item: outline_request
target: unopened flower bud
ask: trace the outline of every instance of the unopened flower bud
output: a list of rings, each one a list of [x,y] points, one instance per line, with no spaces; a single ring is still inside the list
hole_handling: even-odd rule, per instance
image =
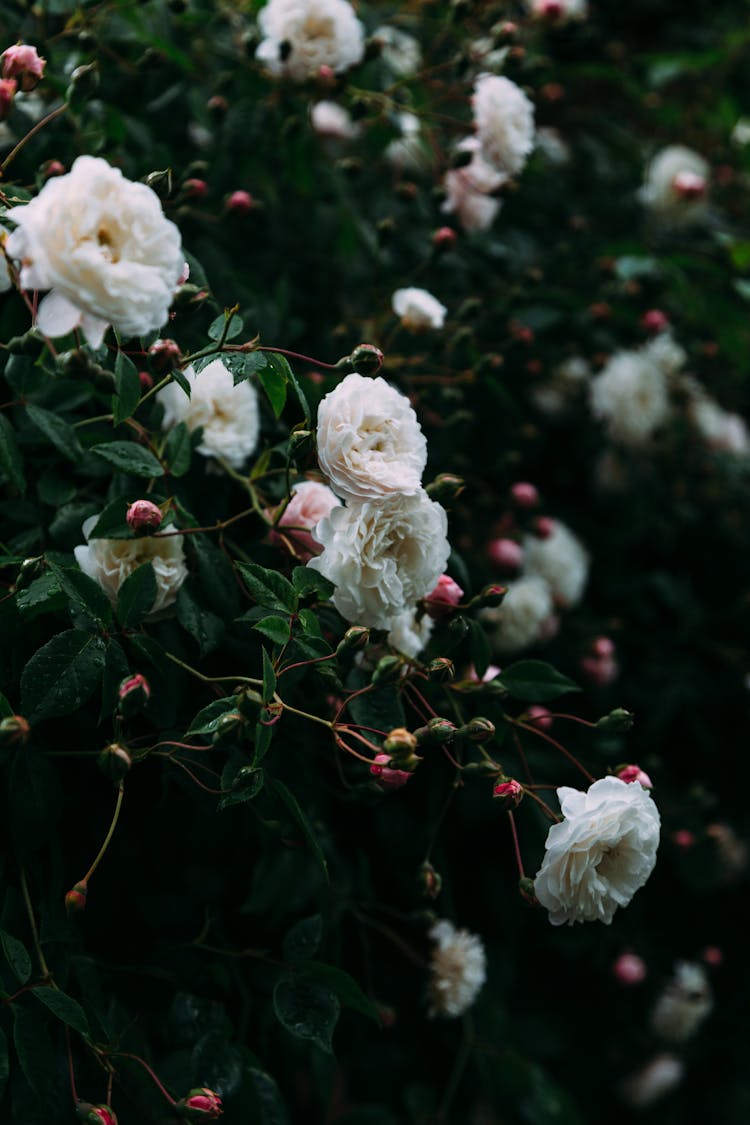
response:
[[[196,178],[190,178],[185,180],[182,186],[184,192],[189,198],[199,200],[206,198],[209,190],[208,185],[204,180]]]
[[[529,877],[524,877],[519,880],[519,892],[524,900],[531,905],[538,906],[538,900],[535,894],[534,880]]]
[[[105,747],[99,754],[98,763],[101,770],[114,781],[119,782],[127,775],[132,765],[132,759],[126,748],[115,742]]]
[[[614,656],[615,650],[614,642],[608,637],[604,636],[599,636],[594,638],[591,644],[591,650],[594,655],[601,658],[609,658]]]
[[[252,720],[257,719],[259,711],[263,703],[262,698],[259,693],[248,687],[244,687],[236,694],[235,699],[236,704],[239,711],[244,717]]]
[[[457,730],[456,734],[461,737],[466,738],[473,742],[482,743],[489,741],[495,736],[495,725],[488,719],[484,717],[475,717],[462,727]]]
[[[181,1116],[191,1122],[198,1122],[217,1119],[222,1113],[222,1101],[219,1095],[207,1088],[195,1088],[184,1098],[179,1101],[175,1107]]]
[[[511,486],[510,493],[512,499],[517,506],[521,508],[531,508],[535,507],[539,504],[540,500],[539,492],[535,485],[528,482],[516,482]]]
[[[294,429],[289,436],[289,455],[296,462],[301,462],[309,454],[313,447],[314,442],[313,433],[305,429]]]
[[[152,172],[145,176],[142,181],[155,192],[160,199],[165,200],[171,196],[172,192],[172,175],[171,168]]]
[[[242,190],[236,190],[228,196],[225,206],[227,211],[234,215],[243,216],[248,214],[255,208],[255,202],[252,196],[249,192]]]
[[[512,808],[518,806],[523,798],[524,794],[523,787],[517,780],[505,778],[493,786],[493,797],[501,800],[504,807]]]
[[[447,506],[462,493],[466,485],[462,478],[448,473],[440,473],[426,488],[426,492],[431,499]]]
[[[502,571],[515,573],[520,569],[523,561],[523,549],[519,543],[509,538],[498,538],[493,540],[487,545],[486,552],[490,561]]]
[[[145,371],[139,371],[139,380],[142,392],[145,392],[153,387],[154,383],[151,374]]]
[[[165,338],[163,339],[158,339],[149,347],[148,352],[152,359],[154,366],[160,371],[166,371],[178,366],[181,354],[179,346],[174,340]]]
[[[432,237],[433,245],[438,249],[442,250],[452,248],[455,244],[457,240],[457,233],[452,227],[444,226],[434,232]]]
[[[353,370],[365,376],[374,376],[381,368],[385,358],[383,352],[373,344],[361,343],[352,352],[350,358]]]
[[[547,730],[552,726],[554,721],[548,709],[541,705],[536,704],[529,707],[525,714],[525,719],[527,723],[540,730]]]
[[[88,890],[86,882],[77,882],[69,892],[65,895],[65,905],[66,911],[69,916],[75,913],[80,913],[84,911],[86,907]]]
[[[402,787],[411,779],[412,771],[393,767],[391,757],[387,754],[377,754],[370,768],[370,772],[382,789],[393,790]],[[420,759],[415,760],[417,765]]]
[[[647,974],[646,964],[640,956],[632,953],[623,953],[617,958],[612,967],[613,974],[619,983],[627,987],[640,983],[644,980]]]
[[[672,834],[672,839],[675,845],[681,850],[687,851],[695,845],[696,841],[695,834],[688,829],[677,829]]]
[[[627,783],[639,783],[644,789],[651,789],[653,784],[648,774],[637,765],[633,764],[618,766],[615,771],[616,776]]]
[[[540,16],[549,21],[554,22],[562,16],[563,12],[563,6],[560,0],[545,0],[538,6],[537,10]]]
[[[10,112],[17,88],[17,83],[15,79],[10,78],[6,79],[0,79],[0,121],[4,120]]]
[[[133,531],[144,534],[148,534],[159,527],[162,521],[162,512],[158,505],[148,500],[137,500],[129,505],[126,514],[126,522]]]
[[[118,710],[122,716],[126,718],[141,712],[148,703],[151,693],[150,685],[142,674],[137,673],[122,680],[118,689]]]
[[[622,708],[616,708],[607,715],[599,719],[595,725],[599,729],[605,730],[609,733],[624,733],[628,731],[632,728],[634,721],[634,715],[630,712]]]
[[[246,721],[245,716],[238,710],[234,710],[226,713],[219,719],[213,732],[212,741],[214,745],[241,740]]]
[[[534,533],[537,538],[545,540],[551,537],[555,529],[555,521],[551,517],[545,516],[538,516],[534,522]]]
[[[7,716],[0,721],[0,748],[7,748],[16,745],[21,745],[27,742],[30,736],[30,726],[27,720],[21,715]]]
[[[446,682],[452,680],[455,675],[455,668],[453,663],[448,657],[440,657],[433,660],[425,666],[425,672],[431,681],[440,682]]]
[[[207,100],[206,107],[213,117],[219,118],[225,115],[229,107],[228,99],[221,95],[213,95]]]
[[[36,87],[43,76],[46,60],[39,56],[35,46],[23,44],[16,44],[6,49],[0,57],[2,64],[2,79],[16,79],[20,88],[23,92],[29,92]]]
[[[441,745],[446,745],[453,741],[457,731],[456,725],[451,721],[445,718],[439,717],[435,717],[428,722],[427,727],[431,740]],[[420,742],[419,735],[415,731],[415,735]]]
[[[369,644],[370,632],[366,627],[360,626],[353,626],[347,630],[336,649],[336,655],[340,657],[350,653],[364,649]]]
[[[655,335],[665,331],[670,327],[670,321],[664,312],[658,309],[652,309],[644,313],[640,321],[641,327],[646,331]]]
[[[708,946],[703,950],[702,957],[705,963],[713,967],[719,967],[723,962],[724,957],[723,952],[718,946]]]
[[[76,1106],[76,1112],[78,1119],[88,1125],[117,1125],[117,1118],[114,1112],[110,1106],[103,1104],[94,1105],[84,1102],[79,1102]]]
[[[403,658],[393,655],[386,655],[379,660],[373,673],[371,681],[374,685],[392,682],[400,677],[403,665]]]
[[[436,620],[451,614],[456,607],[462,602],[464,595],[463,589],[447,574],[442,574],[433,590],[428,594],[424,601],[425,610],[430,617]]]
[[[685,170],[678,173],[674,178],[672,182],[674,189],[679,196],[688,202],[702,198],[706,193],[706,181],[704,177],[696,173]]]
[[[439,895],[442,888],[442,878],[429,861],[425,861],[420,868],[418,876],[418,883],[420,891],[424,897],[434,901]]]
[[[391,730],[383,744],[383,750],[394,757],[407,756],[413,754],[417,748],[417,740],[415,736],[405,728],[395,728]]]
[[[485,587],[472,601],[472,607],[479,608],[489,607],[493,608],[501,605],[508,592],[507,587],[496,584],[492,584]]]

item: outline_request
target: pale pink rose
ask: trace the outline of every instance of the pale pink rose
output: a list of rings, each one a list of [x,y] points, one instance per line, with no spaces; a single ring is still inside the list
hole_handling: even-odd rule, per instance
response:
[[[0,57],[2,64],[2,79],[18,79],[21,91],[27,92],[34,89],[43,76],[46,60],[40,57],[34,45],[17,44],[6,49]]]
[[[269,538],[274,544],[293,549],[294,554],[304,563],[321,552],[321,546],[312,534],[317,524],[337,506],[341,503],[329,487],[315,480],[300,481],[292,486],[292,496],[276,526],[284,531],[272,530]]]
[[[653,784],[648,774],[637,765],[627,765],[618,770],[616,776],[627,783],[639,783],[644,789],[651,789]]]
[[[445,616],[461,603],[464,596],[464,590],[448,575],[443,573],[440,577],[436,586],[427,596],[425,600],[425,609],[429,616],[435,619]]]

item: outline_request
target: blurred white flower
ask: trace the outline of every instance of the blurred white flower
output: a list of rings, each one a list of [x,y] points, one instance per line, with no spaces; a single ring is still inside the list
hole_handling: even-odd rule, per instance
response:
[[[530,14],[536,18],[545,19],[551,22],[560,23],[575,19],[583,19],[587,14],[587,5],[586,0],[526,0],[526,6]]]
[[[548,911],[552,925],[599,920],[609,925],[617,908],[628,904],[637,890],[645,884],[655,865],[660,831],[659,811],[646,789],[609,775],[593,783],[586,793],[566,786],[557,790],[564,819],[549,829],[543,863],[535,879],[535,896]]]
[[[564,523],[554,519],[552,533],[545,538],[533,535],[525,536],[522,545],[524,554],[523,573],[546,581],[557,603],[566,606],[574,606],[580,602],[588,578],[589,568],[589,555],[580,541]]]
[[[447,535],[447,517],[443,508],[422,491],[410,496],[397,495],[383,501],[366,501],[336,508],[316,526],[315,537],[324,547],[323,553],[308,564],[336,584],[333,604],[348,622],[373,628],[390,629],[395,617],[432,590],[445,569],[450,551]]]
[[[750,118],[744,117],[738,119],[731,133],[731,139],[733,143],[739,147],[744,147],[750,144]]]
[[[419,491],[427,457],[426,440],[408,398],[381,378],[367,378],[357,373],[350,373],[321,402],[318,409],[317,446],[319,463],[336,493],[346,499],[372,499],[397,494],[413,494]]]
[[[569,164],[571,157],[571,149],[558,130],[551,127],[542,127],[537,131],[535,139],[535,148],[552,164],[559,167]]]
[[[258,23],[264,37],[255,54],[271,73],[286,76],[299,83],[318,75],[322,67],[328,67],[337,74],[361,62],[364,52],[364,29],[348,0],[270,0],[259,12]]]
[[[439,329],[443,327],[447,309],[429,291],[416,287],[409,287],[395,290],[392,297],[392,307],[394,312],[400,319],[403,326],[412,331],[421,331],[429,329]]]
[[[647,167],[645,181],[639,192],[639,199],[654,215],[675,225],[688,224],[700,219],[706,210],[710,172],[709,164],[701,155],[683,145],[674,145],[660,150]]]
[[[500,653],[512,653],[530,646],[543,638],[544,628],[554,611],[552,591],[546,581],[534,576],[527,576],[508,584],[508,592],[500,606],[480,610],[480,617],[492,632],[491,640],[494,649]]]
[[[713,399],[704,393],[694,397],[688,408],[691,420],[708,447],[714,451],[726,453],[736,456],[747,456],[750,451],[750,437],[745,421],[740,415],[726,411]]]
[[[84,520],[82,531],[88,544],[75,547],[74,556],[81,570],[100,585],[112,603],[116,604],[119,587],[141,564],[148,562],[152,563],[157,585],[157,595],[150,612],[154,613],[174,603],[179,590],[187,576],[182,535],[151,536],[132,539],[88,539],[99,518],[98,514]]]
[[[234,468],[239,469],[256,449],[260,430],[260,422],[257,391],[248,380],[235,386],[232,373],[217,358],[197,373],[191,366],[183,372],[191,387],[190,397],[173,381],[155,396],[164,408],[163,428],[169,428],[183,421],[191,432],[201,426],[204,432],[197,452],[206,457],[214,457],[225,461]]]
[[[552,417],[562,415],[570,406],[591,377],[591,371],[587,362],[581,356],[572,356],[558,365],[553,372],[551,378],[533,388],[531,394],[536,405],[541,412]]]
[[[654,363],[668,376],[676,374],[684,365],[687,359],[685,351],[677,342],[668,330],[659,333],[650,341],[642,347],[641,354]]]
[[[421,49],[418,41],[415,37],[399,28],[388,25],[384,25],[377,28],[373,34],[372,38],[381,44],[381,57],[393,74],[397,77],[408,77],[414,75],[421,66]]]
[[[412,608],[404,610],[393,618],[387,640],[389,645],[409,658],[416,658],[428,642],[434,626],[434,620],[426,613],[418,620],[416,610]]]
[[[449,1017],[459,1017],[473,1005],[486,979],[486,957],[483,943],[480,937],[464,929],[457,929],[450,921],[442,920],[432,926],[429,935],[436,944],[431,961],[431,978],[428,990],[428,1013],[431,1018],[438,1016]]]
[[[534,146],[534,108],[532,103],[517,85],[503,76],[484,74],[479,77],[475,84],[472,102],[476,130],[484,158],[500,172],[510,175],[519,174]]]
[[[615,354],[590,384],[590,403],[593,415],[604,423],[611,437],[617,442],[635,447],[647,443],[657,429],[666,421],[670,411],[667,378],[662,367],[642,351],[622,351]]]
[[[621,1090],[624,1101],[634,1109],[646,1109],[677,1087],[683,1080],[685,1072],[684,1063],[675,1056],[664,1053],[656,1056],[622,1084]]]
[[[49,179],[31,203],[11,208],[5,215],[18,225],[5,244],[9,257],[20,262],[20,282],[25,289],[51,290],[40,302],[36,322],[42,334],[58,338],[80,327],[91,345],[98,348],[110,323],[126,337],[144,335],[163,326],[185,263],[178,228],[164,216],[158,196],[144,184],[131,182],[103,159],[83,155],[75,161],[69,173]]]
[[[390,141],[385,150],[384,155],[389,164],[398,172],[418,173],[429,169],[431,164],[431,154],[423,139],[420,120],[415,114],[407,112],[397,114],[397,123],[401,135]]]
[[[457,151],[467,151],[472,153],[470,162],[458,168],[451,169],[445,173],[443,182],[446,195],[442,210],[447,213],[455,213],[463,229],[468,233],[487,230],[493,223],[501,207],[501,201],[492,194],[500,189],[509,177],[492,167],[482,155],[480,143],[475,137],[464,138],[457,147]]]
[[[346,108],[331,100],[322,100],[314,104],[311,110],[311,121],[314,130],[322,136],[336,138],[340,140],[350,140],[358,135],[359,131]]]
[[[681,961],[676,963],[673,976],[659,997],[651,1013],[651,1027],[661,1038],[676,1042],[684,1042],[695,1034],[713,1008],[713,996],[706,972],[700,964]]]

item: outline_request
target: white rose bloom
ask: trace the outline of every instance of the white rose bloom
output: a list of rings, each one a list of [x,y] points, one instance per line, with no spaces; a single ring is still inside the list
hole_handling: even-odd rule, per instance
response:
[[[640,201],[657,216],[677,225],[690,223],[702,217],[706,210],[710,168],[708,162],[699,154],[684,146],[669,146],[658,153],[647,167],[645,181],[639,192]]]
[[[647,443],[654,433],[666,420],[670,412],[667,378],[662,367],[642,351],[621,351],[611,358],[602,372],[593,379],[590,385],[590,405],[595,417],[604,422],[611,437],[617,442],[635,447]]]
[[[421,491],[413,496],[397,495],[386,500],[357,502],[347,507],[336,507],[315,528],[315,537],[324,547],[323,553],[308,564],[335,583],[337,589],[331,601],[349,623],[390,630],[394,617],[429,593],[445,570],[450,550],[447,538],[447,517],[443,507]]]
[[[678,344],[670,332],[666,331],[660,333],[641,349],[642,354],[657,365],[667,376],[675,375],[686,363],[687,355],[683,348]]]
[[[473,1005],[486,979],[486,957],[483,943],[480,937],[464,929],[458,929],[445,919],[432,925],[429,935],[436,944],[431,960],[431,979],[428,990],[428,1016],[458,1017]]]
[[[408,77],[414,75],[421,66],[421,48],[416,38],[410,34],[396,27],[386,25],[376,28],[372,38],[381,44],[381,57],[393,74],[398,77]]]
[[[458,151],[472,152],[471,162],[459,168],[451,169],[445,174],[443,184],[446,194],[442,209],[445,213],[455,213],[463,229],[468,233],[487,230],[493,223],[501,207],[501,201],[492,194],[500,189],[509,177],[499,172],[482,156],[480,142],[474,137],[464,138],[457,147]]]
[[[527,576],[508,584],[508,592],[500,606],[480,610],[480,617],[493,632],[492,643],[495,650],[501,653],[513,653],[528,647],[542,639],[544,626],[554,611],[552,591],[546,581],[534,576]]]
[[[256,449],[259,435],[260,423],[257,392],[252,384],[246,380],[235,387],[232,374],[220,360],[214,360],[198,373],[190,366],[183,373],[191,385],[190,397],[173,381],[155,396],[165,409],[163,427],[169,428],[183,421],[191,432],[199,427],[203,428],[202,440],[197,451],[206,457],[217,457],[238,470]]]
[[[678,962],[675,966],[674,975],[658,999],[651,1015],[651,1025],[654,1031],[664,1039],[679,1042],[685,1041],[695,1034],[714,1006],[712,992],[705,970],[698,963]]]
[[[323,100],[316,103],[311,110],[311,120],[313,128],[320,136],[331,137],[341,140],[350,140],[357,136],[359,131],[346,108],[331,100]]]
[[[131,182],[102,159],[83,155],[75,161],[69,173],[49,179],[35,199],[6,213],[18,226],[7,240],[8,256],[21,262],[20,283],[26,289],[52,290],[40,302],[36,322],[42,334],[58,338],[80,326],[92,347],[99,347],[109,324],[126,337],[146,335],[164,324],[185,263],[177,227],[164,216],[158,196],[145,184]]]
[[[499,171],[509,175],[519,174],[534,146],[534,105],[515,83],[503,76],[485,74],[479,76],[475,84],[472,102],[476,130],[485,159]]]
[[[730,138],[733,143],[739,147],[742,148],[750,144],[750,118],[745,117],[738,119],[732,131]]]
[[[542,127],[537,131],[535,139],[535,148],[552,164],[559,167],[569,164],[571,159],[571,151],[569,146],[557,129],[550,127]]]
[[[364,29],[348,0],[270,0],[258,14],[258,23],[264,38],[257,50],[256,57],[274,74],[286,76],[298,83],[318,75],[321,67],[326,66],[339,73],[361,62],[364,52]],[[282,43],[288,52],[282,60]]]
[[[7,260],[5,256],[2,252],[2,245],[0,245],[0,293],[5,292],[11,288],[13,283],[10,274]]]
[[[421,331],[429,329],[439,329],[443,327],[447,310],[435,297],[426,290],[414,286],[395,290],[392,296],[392,307],[394,312],[401,320],[401,324],[406,328],[412,331]]]
[[[546,415],[553,417],[563,414],[591,377],[591,371],[586,361],[577,355],[564,360],[554,371],[550,380],[532,389],[532,397],[539,410]]]
[[[97,514],[84,521],[82,530],[88,544],[76,547],[74,551],[75,558],[81,570],[100,585],[112,603],[116,603],[118,592],[123,582],[143,563],[150,562],[153,566],[157,587],[157,596],[150,612],[154,613],[174,603],[178,592],[188,574],[185,563],[182,535],[170,535],[111,540],[107,539],[89,539],[89,535],[99,518]]]
[[[318,409],[317,448],[319,463],[336,493],[346,499],[373,499],[398,494],[419,493],[427,456],[426,440],[408,398],[381,378],[367,378],[357,373],[350,373],[321,402]]]
[[[429,170],[431,162],[431,154],[423,141],[420,120],[415,114],[408,112],[403,112],[398,114],[397,122],[401,135],[390,142],[386,147],[384,155],[389,164],[398,172],[418,173],[422,171]]]
[[[747,456],[750,451],[750,436],[744,419],[737,414],[726,411],[714,400],[706,395],[699,395],[691,403],[689,409],[690,418],[709,448],[718,452],[722,452],[737,456]]]
[[[584,18],[587,14],[587,5],[586,0],[526,0],[526,8],[533,17],[549,19],[560,23],[565,21]]]
[[[564,523],[554,520],[552,534],[545,538],[531,535],[523,538],[523,574],[540,578],[546,581],[556,601],[564,606],[574,606],[580,602],[588,578],[589,568],[589,555],[579,540]]]
[[[627,783],[616,777],[608,776],[593,783],[586,793],[566,786],[557,790],[564,819],[550,828],[545,847],[545,856],[534,885],[536,898],[549,912],[552,925],[599,920],[609,925],[617,908],[628,904],[637,890],[645,884],[655,865],[660,826],[659,812],[648,792],[640,785]]]
[[[675,1056],[665,1053],[657,1056],[624,1082],[621,1089],[624,1100],[634,1109],[646,1109],[670,1092],[682,1082],[685,1072],[684,1063]]]
[[[413,659],[426,647],[434,627],[434,621],[426,613],[417,621],[416,609],[407,609],[393,617],[387,640],[389,645],[406,656]]]

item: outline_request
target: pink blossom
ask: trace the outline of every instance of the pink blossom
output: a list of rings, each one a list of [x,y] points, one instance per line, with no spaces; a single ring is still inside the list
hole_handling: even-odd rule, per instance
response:
[[[510,491],[512,499],[519,507],[526,508],[530,508],[535,507],[539,504],[540,498],[538,490],[535,485],[528,482],[516,482],[511,487]]]
[[[381,788],[387,791],[399,789],[409,781],[412,775],[409,771],[391,768],[389,764],[392,760],[388,754],[377,754],[370,768],[370,772],[376,779]]]
[[[586,656],[581,659],[580,666],[583,673],[594,684],[601,687],[607,686],[614,682],[619,676],[619,665],[615,659],[611,657]]]
[[[523,787],[516,779],[508,779],[495,785],[493,789],[493,797],[502,799],[506,804],[518,805],[523,797]]]
[[[10,111],[15,93],[17,89],[17,83],[15,79],[0,79],[0,120],[4,119]]]
[[[226,202],[226,206],[227,210],[234,214],[240,215],[244,215],[252,211],[255,205],[253,197],[249,192],[242,190],[236,190],[229,195]]]
[[[137,532],[143,532],[150,531],[159,527],[162,521],[162,511],[156,504],[148,500],[137,500],[128,507],[126,514],[126,522],[131,529]]]
[[[321,547],[312,534],[317,524],[341,503],[330,488],[318,481],[308,480],[296,483],[292,489],[291,499],[280,517],[277,528],[284,529],[283,533],[276,529],[272,530],[269,537],[271,542],[287,549],[291,548],[298,558],[304,562],[321,553]]]
[[[460,604],[464,596],[464,591],[448,574],[441,574],[437,584],[425,600],[425,609],[428,615],[434,619],[438,619],[449,614],[452,610]]]
[[[21,91],[27,92],[34,89],[43,76],[46,60],[39,56],[35,46],[21,44],[17,44],[6,49],[2,54],[2,78],[7,79],[19,79]]]
[[[527,709],[526,714],[526,719],[528,723],[541,730],[547,730],[552,727],[554,720],[548,708],[538,704],[534,704]]]
[[[647,967],[642,958],[636,954],[630,953],[622,953],[613,964],[613,972],[619,983],[625,986],[631,986],[642,982],[647,974]]]
[[[688,850],[692,848],[696,841],[694,833],[687,829],[677,829],[672,834],[672,840],[677,847],[683,850]]]
[[[491,540],[486,549],[488,557],[493,564],[503,571],[516,572],[521,568],[523,561],[523,549],[519,543],[509,538],[499,538]]]
[[[616,776],[627,783],[640,783],[643,788],[648,789],[652,788],[653,784],[648,774],[643,771],[638,765],[632,764],[623,767],[617,771]]]
[[[669,320],[665,313],[658,309],[652,309],[644,313],[640,321],[641,326],[648,332],[655,335],[665,331],[669,328],[670,324]]]

